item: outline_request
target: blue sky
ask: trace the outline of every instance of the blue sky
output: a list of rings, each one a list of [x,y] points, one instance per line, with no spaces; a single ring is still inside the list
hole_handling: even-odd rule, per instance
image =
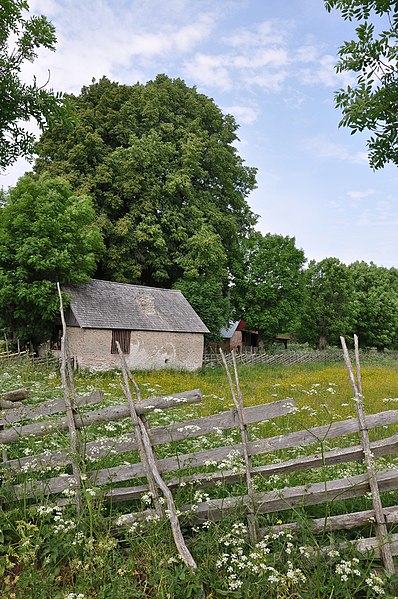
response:
[[[248,198],[251,209],[260,216],[257,228],[261,231],[294,236],[308,259],[318,260],[333,256],[348,264],[356,260],[372,261],[381,266],[398,267],[398,214],[397,169],[393,165],[375,173],[368,166],[366,151],[366,135],[350,135],[349,129],[337,128],[341,115],[334,105],[334,91],[352,81],[349,74],[337,75],[334,68],[338,48],[344,41],[353,37],[354,25],[343,21],[339,13],[327,13],[321,0],[30,0],[31,11],[44,14],[55,24],[58,39],[57,52],[41,52],[39,58],[24,70],[27,80],[35,74],[39,83],[46,81],[49,68],[52,88],[79,94],[81,87],[104,75],[121,83],[144,83],[160,73],[184,79],[186,83],[212,98],[221,109],[234,115],[239,125],[239,153],[248,165],[258,167],[258,187]],[[0,178],[0,186],[12,185],[29,166],[21,161]]]

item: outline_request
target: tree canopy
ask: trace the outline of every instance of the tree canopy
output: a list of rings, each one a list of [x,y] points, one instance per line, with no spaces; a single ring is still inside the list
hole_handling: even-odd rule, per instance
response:
[[[245,166],[235,147],[238,127],[232,115],[224,115],[211,99],[189,87],[181,80],[158,75],[155,80],[143,85],[121,85],[104,78],[83,88],[79,96],[70,98],[76,108],[78,119],[75,128],[69,131],[56,126],[45,132],[35,148],[39,156],[35,168],[37,172],[47,172],[65,177],[79,193],[88,193],[93,199],[98,223],[103,233],[106,249],[95,274],[100,278],[123,282],[166,287],[183,286],[190,302],[194,299],[188,289],[194,289],[198,281],[214,287],[215,277],[223,299],[227,296],[229,275],[240,251],[240,241],[252,228],[256,220],[245,198],[255,186],[255,169]],[[225,308],[224,302],[220,302],[219,318],[205,323],[215,332]],[[210,243],[214,257],[203,249]],[[205,305],[197,307],[200,315],[205,314]]]
[[[305,272],[305,291],[299,333],[300,340],[311,344],[319,349],[323,349],[328,345],[339,345],[339,335],[345,335],[352,332],[352,306],[351,301],[354,289],[351,273],[346,265],[342,263],[336,258],[327,258],[319,262],[311,261]]]
[[[371,133],[367,145],[368,145],[370,165],[375,169],[383,167],[389,162],[398,164],[398,130],[397,115],[398,93],[398,3],[393,0],[324,0],[328,12],[335,8],[340,10],[344,20],[357,20],[356,39],[344,42],[339,51],[339,60],[337,64],[337,71],[356,72],[356,84],[340,90],[336,93],[336,104],[342,111],[343,117],[340,124],[351,129],[352,133],[367,130]]]
[[[356,262],[348,266],[354,282],[353,307],[353,330],[358,335],[360,346],[365,347],[375,347],[381,352],[385,348],[394,349],[398,347],[398,272],[395,268],[390,269],[379,267],[372,263],[370,265],[364,262]]]
[[[1,0],[0,7],[0,173],[12,164],[19,156],[30,157],[36,137],[24,127],[24,123],[33,118],[41,129],[56,119],[62,119],[65,125],[66,119],[64,108],[64,100],[61,94],[55,94],[45,86],[46,82],[39,82],[35,79],[29,84],[22,81],[20,75],[22,66],[26,61],[33,62],[37,56],[37,50],[42,47],[54,51],[56,40],[54,26],[43,16],[25,16],[30,7],[26,0]]]
[[[243,250],[243,262],[238,265],[233,287],[233,296],[238,315],[244,318],[248,327],[253,330],[258,330],[260,339],[267,345],[273,341],[276,335],[289,329],[297,319],[302,299],[303,287],[302,269],[305,262],[304,251],[295,247],[295,239],[287,236],[267,234],[263,235],[259,232],[255,232],[242,242]]]
[[[69,183],[61,179],[44,175],[37,179],[29,175],[24,175],[5,197],[6,203],[0,207],[0,324],[22,341],[32,341],[36,344],[48,338],[59,308],[55,285],[56,280],[61,283],[86,282],[95,270],[97,257],[103,249],[101,235],[95,223],[95,215],[90,197],[74,194]]]

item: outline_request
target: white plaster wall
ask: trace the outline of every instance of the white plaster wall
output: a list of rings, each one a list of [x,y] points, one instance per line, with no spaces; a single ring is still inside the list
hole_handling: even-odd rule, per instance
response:
[[[189,370],[196,370],[202,366],[202,362],[204,342],[204,335],[197,333],[175,333],[163,332],[131,331],[130,354],[125,354],[126,361],[130,369],[158,369],[165,368]],[[69,352],[71,357],[75,358],[79,367],[97,370],[107,370],[120,367],[120,360],[117,354],[111,354],[111,348],[112,330],[84,329],[76,327],[68,327]]]

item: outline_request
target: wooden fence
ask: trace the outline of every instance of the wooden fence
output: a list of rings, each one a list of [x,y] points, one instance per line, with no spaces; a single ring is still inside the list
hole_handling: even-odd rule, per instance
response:
[[[186,409],[186,405],[202,401],[202,394],[198,388],[187,392],[141,400],[135,403],[136,412],[146,426],[151,444],[157,453],[157,468],[171,491],[191,483],[197,488],[206,488],[211,495],[213,486],[219,495],[219,482],[228,483],[229,495],[202,502],[180,506],[180,511],[191,524],[212,520],[216,521],[231,513],[243,518],[254,508],[255,518],[268,514],[359,497],[369,492],[369,476],[367,472],[329,481],[323,480],[325,467],[363,460],[364,454],[363,445],[357,444],[321,451],[330,440],[359,433],[361,428],[359,420],[355,418],[266,438],[255,438],[251,427],[264,421],[292,414],[296,409],[292,399],[243,408],[243,420],[249,434],[247,449],[251,461],[250,476],[268,478],[274,475],[317,469],[320,482],[243,495],[238,490],[245,481],[245,468],[242,464],[245,453],[245,443],[238,438],[233,444],[222,445],[224,431],[240,429],[238,410],[233,409],[210,416],[185,420],[183,414],[172,424],[155,428],[149,427],[146,415],[173,408]],[[68,427],[64,400],[30,403],[3,410],[0,414],[0,444],[5,448],[0,473],[4,481],[0,489],[0,501],[4,503],[20,499],[35,503],[47,500],[60,503],[70,501],[67,496],[80,493],[81,487],[100,489],[105,501],[120,502],[140,499],[149,489],[146,465],[140,460],[134,426],[115,437],[105,436],[117,421],[132,422],[128,402],[104,406],[102,392],[94,392],[90,395],[76,398],[74,410],[76,430],[84,431],[83,438],[101,437],[83,443],[78,458],[79,468],[84,475],[79,482],[69,468],[76,458],[71,452],[66,432]],[[369,524],[376,513],[371,509],[360,512],[337,514],[314,521],[314,531],[350,529]],[[26,455],[27,439],[47,437],[62,434],[65,448]],[[376,458],[398,454],[398,433],[371,443],[372,454]],[[383,428],[398,423],[398,410],[391,410],[366,416],[366,429]],[[379,492],[398,490],[398,469],[393,467],[376,472]],[[280,461],[276,452],[315,444],[315,453],[304,457]],[[156,513],[152,508],[142,511],[138,507],[136,512],[125,513],[117,522],[125,527]],[[210,440],[207,448],[184,452],[179,443],[199,437]],[[373,549],[377,555],[380,550],[380,540],[373,537],[356,542],[359,550]],[[383,509],[386,526],[398,522],[398,505]],[[390,534],[388,541],[392,555],[398,555],[398,534]],[[241,463],[236,467],[227,467],[230,460]],[[113,465],[100,466],[104,458]],[[293,528],[294,522],[286,522],[283,526]],[[221,441],[215,448],[215,437]]]
[[[341,361],[341,353],[334,350],[317,351],[301,350],[296,351],[292,350],[287,350],[275,353],[255,352],[245,352],[234,355],[236,360],[239,364],[263,364],[290,365],[314,363],[321,363],[335,361]],[[222,365],[222,359],[219,353],[216,352],[204,353],[203,362],[204,367],[216,367]],[[226,359],[229,364],[233,363],[230,355],[226,355]]]
[[[48,353],[42,356],[38,356],[34,354],[27,350],[16,352],[0,352],[0,363],[5,362],[10,362],[21,361],[35,365],[43,365],[49,367],[59,367],[59,358],[50,353]]]

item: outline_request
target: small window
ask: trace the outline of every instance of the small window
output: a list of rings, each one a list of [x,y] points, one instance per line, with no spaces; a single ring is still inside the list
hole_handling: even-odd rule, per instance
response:
[[[121,350],[122,350],[123,354],[130,354],[130,342],[131,330],[118,330],[116,329],[112,330],[111,353],[116,355],[118,352],[116,342],[119,342]]]

